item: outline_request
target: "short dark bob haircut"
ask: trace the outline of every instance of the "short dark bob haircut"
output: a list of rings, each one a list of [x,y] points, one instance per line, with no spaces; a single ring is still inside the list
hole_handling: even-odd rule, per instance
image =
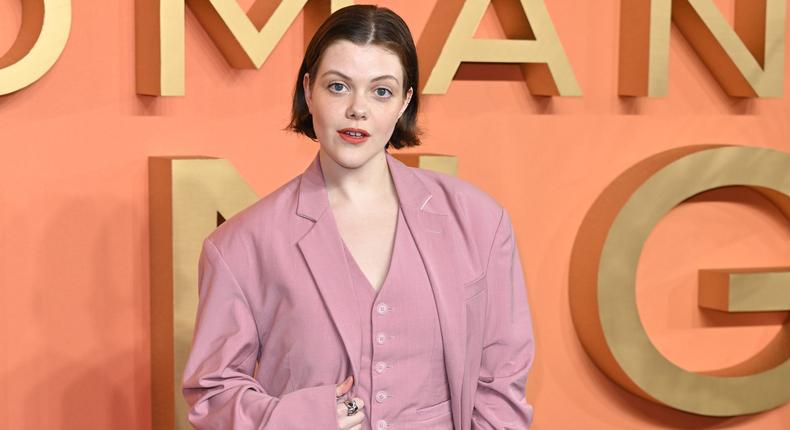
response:
[[[420,145],[419,130],[415,124],[419,105],[419,89],[418,62],[416,48],[410,31],[402,18],[388,8],[371,5],[352,5],[340,9],[331,14],[316,31],[307,48],[297,78],[293,98],[291,122],[286,128],[305,135],[313,140],[317,140],[313,124],[313,120],[307,105],[302,81],[305,74],[309,72],[312,86],[323,52],[335,41],[346,40],[358,45],[372,44],[384,48],[398,56],[404,71],[404,97],[409,88],[413,88],[413,93],[409,104],[395,126],[393,133],[385,149],[392,145],[397,149]]]

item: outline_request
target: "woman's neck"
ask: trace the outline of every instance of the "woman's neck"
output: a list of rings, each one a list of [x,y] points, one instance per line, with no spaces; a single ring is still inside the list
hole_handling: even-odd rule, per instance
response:
[[[382,151],[363,164],[355,168],[348,168],[336,163],[325,151],[320,151],[319,158],[326,186],[330,204],[334,208],[340,206],[351,206],[359,208],[367,208],[397,201],[397,197],[388,167],[385,150]]]

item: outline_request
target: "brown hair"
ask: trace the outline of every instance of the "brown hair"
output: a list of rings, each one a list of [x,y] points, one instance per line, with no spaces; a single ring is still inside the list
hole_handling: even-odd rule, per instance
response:
[[[397,55],[404,70],[404,83],[403,90],[405,95],[409,88],[413,88],[413,93],[409,104],[401,116],[385,149],[392,145],[397,149],[420,145],[419,130],[416,125],[416,118],[419,105],[418,88],[418,66],[416,48],[411,34],[405,22],[390,9],[373,5],[352,5],[340,9],[331,14],[316,31],[307,48],[297,77],[293,99],[291,121],[287,129],[306,135],[313,140],[317,140],[313,124],[313,119],[308,109],[302,82],[305,73],[309,73],[312,80],[316,73],[322,54],[329,45],[338,40],[347,40],[358,45],[373,44],[384,48]]]

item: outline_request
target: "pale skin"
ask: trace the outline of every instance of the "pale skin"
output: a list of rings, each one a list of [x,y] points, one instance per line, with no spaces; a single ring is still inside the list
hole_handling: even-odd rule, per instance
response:
[[[411,100],[413,87],[404,92],[404,69],[397,55],[377,45],[357,45],[347,40],[338,40],[325,49],[314,78],[307,73],[302,77],[305,97],[320,146],[319,159],[325,180],[330,206],[342,239],[373,288],[378,290],[386,277],[391,259],[398,208],[397,194],[386,161],[385,147],[393,132],[396,124]],[[362,399],[354,397],[361,409],[355,414],[347,417],[345,406],[340,402],[337,409],[338,429],[343,430],[360,430],[365,417]],[[363,129],[370,135],[365,142],[358,144],[347,142],[337,132],[345,128]],[[353,377],[336,386],[338,396],[348,392],[353,384]]]

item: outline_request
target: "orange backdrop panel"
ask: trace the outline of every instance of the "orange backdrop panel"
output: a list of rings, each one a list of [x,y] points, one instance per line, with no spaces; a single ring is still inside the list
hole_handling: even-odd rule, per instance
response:
[[[59,61],[40,81],[17,93],[0,97],[0,143],[3,151],[0,187],[0,429],[140,430],[150,428],[148,300],[147,157],[157,155],[206,155],[230,159],[261,196],[271,191],[306,168],[317,150],[317,144],[282,131],[288,121],[291,95],[303,49],[301,18],[296,21],[260,70],[232,70],[188,11],[186,97],[147,98],[134,94],[134,0],[89,2],[73,1],[73,24],[69,42]],[[790,152],[790,98],[753,100],[727,97],[677,31],[672,30],[669,97],[624,99],[617,96],[619,1],[545,1],[585,96],[578,98],[534,98],[522,80],[454,81],[446,95],[425,97],[421,123],[426,131],[423,147],[408,150],[458,155],[460,176],[489,192],[511,212],[522,258],[534,320],[538,354],[528,385],[528,396],[536,409],[534,429],[643,429],[674,428],[781,429],[790,423],[790,405],[760,415],[724,420],[684,414],[639,399],[610,382],[589,360],[576,337],[570,317],[567,288],[569,258],[575,234],[588,207],[609,182],[633,163],[665,149],[702,143],[721,143],[768,147]],[[678,207],[654,231],[645,248],[638,276],[639,306],[649,332],[662,353],[686,369],[707,370],[732,364],[753,354],[775,334],[784,319],[707,318],[695,307],[695,274],[698,267],[787,266],[790,262],[790,227],[770,205],[751,194],[714,192]],[[380,1],[403,16],[418,39],[435,2],[401,1]],[[0,52],[12,44],[21,18],[20,0],[0,0]],[[503,37],[494,15],[489,13],[480,26],[479,37]],[[731,14],[732,2],[720,2],[725,12]],[[790,74],[785,72],[785,95]]]

